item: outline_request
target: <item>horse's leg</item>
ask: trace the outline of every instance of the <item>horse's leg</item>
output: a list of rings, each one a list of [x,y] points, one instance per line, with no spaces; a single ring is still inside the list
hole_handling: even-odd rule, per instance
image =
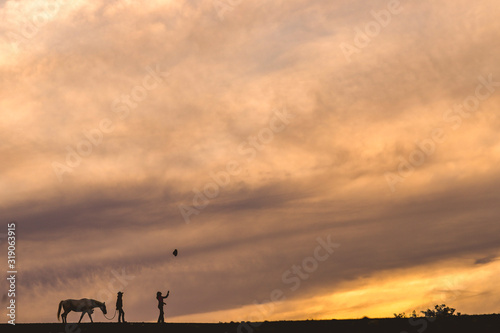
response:
[[[63,314],[62,315],[63,323],[67,323],[67,316],[70,311],[68,311],[65,309]]]
[[[82,312],[80,319],[78,323],[80,323],[85,313],[86,312]]]
[[[90,311],[86,313],[88,314],[88,315],[92,323],[93,323],[92,317],[91,316]]]

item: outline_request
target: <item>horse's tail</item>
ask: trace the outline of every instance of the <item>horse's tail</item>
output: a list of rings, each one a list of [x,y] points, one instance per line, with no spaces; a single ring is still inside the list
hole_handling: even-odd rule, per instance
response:
[[[60,319],[60,314],[63,302],[64,301],[60,301],[58,309],[58,311],[57,316],[59,322]]]

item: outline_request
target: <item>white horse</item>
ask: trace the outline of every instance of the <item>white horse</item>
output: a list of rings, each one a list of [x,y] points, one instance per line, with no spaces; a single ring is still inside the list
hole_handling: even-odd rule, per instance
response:
[[[64,309],[64,313],[61,316],[64,324],[68,322],[66,318],[68,313],[72,311],[79,312],[83,312],[78,323],[80,323],[85,313],[87,313],[92,323],[93,321],[91,315],[94,311],[93,308],[98,307],[100,308],[104,315],[107,313],[106,307],[104,302],[100,302],[96,300],[83,298],[79,300],[69,299],[61,301],[59,305],[57,316],[59,321],[61,310],[62,307]]]

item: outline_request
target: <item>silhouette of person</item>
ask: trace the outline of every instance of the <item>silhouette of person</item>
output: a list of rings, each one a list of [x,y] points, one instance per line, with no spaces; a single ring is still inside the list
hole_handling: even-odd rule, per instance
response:
[[[163,306],[167,304],[163,301],[163,300],[169,296],[169,292],[168,290],[166,296],[162,296],[160,291],[158,291],[156,297],[158,301],[158,306],[160,313],[158,319],[158,323],[164,323],[164,313]]]
[[[118,323],[122,322],[125,323],[126,323],[125,318],[124,320],[123,302],[122,297],[123,295],[123,291],[122,293],[121,291],[117,293],[116,310],[118,310],[119,315],[118,318]]]

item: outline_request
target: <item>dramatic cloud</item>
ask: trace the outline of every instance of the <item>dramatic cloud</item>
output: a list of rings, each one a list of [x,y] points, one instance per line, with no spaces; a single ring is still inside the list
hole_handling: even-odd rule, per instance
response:
[[[0,154],[0,204],[3,222],[18,221],[18,320],[22,322],[55,322],[58,303],[61,299],[91,297],[113,304],[118,290],[124,291],[124,307],[128,321],[156,321],[155,292],[170,290],[166,311],[167,321],[223,321],[391,316],[395,312],[419,310],[444,302],[467,314],[499,312],[497,277],[500,267],[499,185],[500,76],[498,3],[492,0],[474,2],[390,1],[305,0],[261,1],[107,1],[7,1],[0,4]],[[106,320],[96,311],[96,320]]]

